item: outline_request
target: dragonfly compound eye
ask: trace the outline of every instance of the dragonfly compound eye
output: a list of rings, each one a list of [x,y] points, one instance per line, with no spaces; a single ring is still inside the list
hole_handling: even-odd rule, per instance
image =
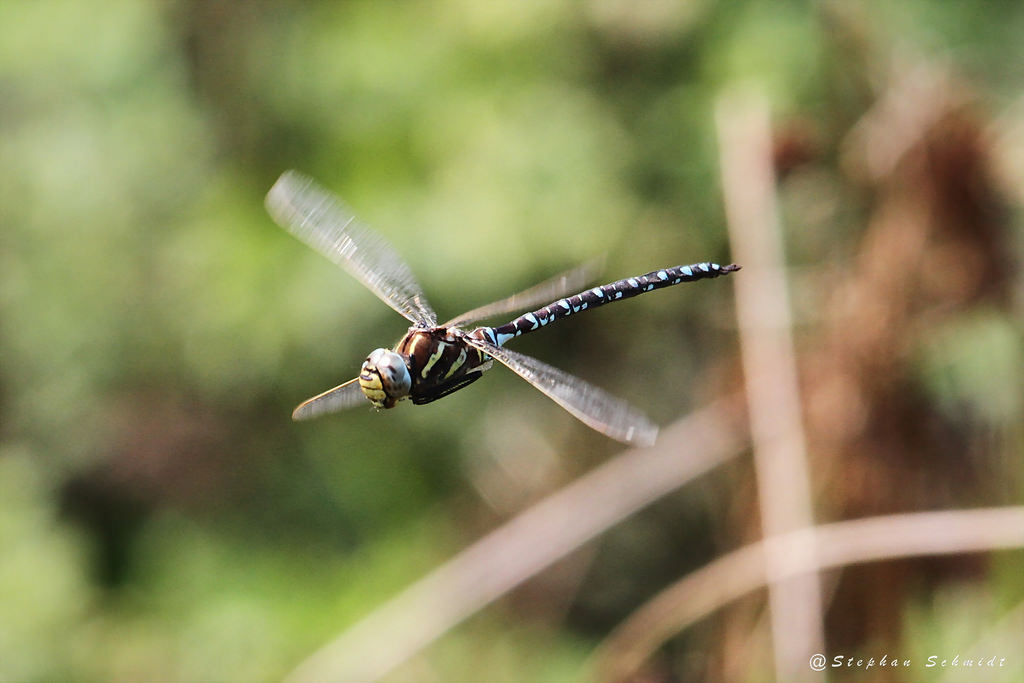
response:
[[[376,408],[390,408],[395,406],[398,401],[409,394],[412,383],[408,368],[402,356],[392,351],[383,348],[374,350],[364,363],[359,378],[360,386],[364,394]]]

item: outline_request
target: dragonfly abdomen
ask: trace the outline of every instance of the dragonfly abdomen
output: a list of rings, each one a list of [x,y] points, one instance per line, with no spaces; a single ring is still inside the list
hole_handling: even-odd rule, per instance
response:
[[[595,308],[611,302],[632,297],[647,292],[685,282],[716,277],[738,270],[739,266],[732,264],[724,266],[715,263],[706,262],[695,264],[672,267],[625,279],[590,289],[575,295],[563,298],[538,310],[527,313],[503,325],[491,329],[493,333],[492,341],[500,346],[510,339],[540,328],[554,321],[591,308]]]

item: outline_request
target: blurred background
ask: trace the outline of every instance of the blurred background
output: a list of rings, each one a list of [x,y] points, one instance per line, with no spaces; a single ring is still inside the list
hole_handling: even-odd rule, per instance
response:
[[[396,342],[407,323],[344,273],[275,226],[263,211],[263,196],[283,169],[299,168],[342,196],[406,257],[443,320],[603,255],[603,282],[681,263],[732,260],[721,176],[721,93],[741,83],[756,86],[771,107],[772,163],[786,261],[814,518],[823,522],[902,512],[1024,503],[1019,260],[1024,173],[1024,5],[1017,2],[562,1],[440,0],[419,3],[118,0],[101,3],[13,0],[0,6],[0,679],[9,680],[277,681],[329,639],[490,530],[622,451],[502,368],[442,402],[375,415],[369,408],[301,425],[288,419],[296,403],[355,375],[367,351]],[[748,453],[630,516],[440,638],[391,675],[398,681],[576,680],[607,635],[673,581],[760,536],[756,478]],[[554,325],[515,347],[622,396],[665,426],[721,396],[744,413],[734,287],[731,278],[673,288]],[[992,630],[1016,644],[1014,669],[993,674],[1019,681],[1024,630],[1024,553],[1012,551],[870,564],[828,575],[822,600],[828,652],[916,657],[968,649]],[[772,654],[762,590],[667,638],[634,680],[771,680]],[[894,674],[846,672],[850,680],[890,680]]]

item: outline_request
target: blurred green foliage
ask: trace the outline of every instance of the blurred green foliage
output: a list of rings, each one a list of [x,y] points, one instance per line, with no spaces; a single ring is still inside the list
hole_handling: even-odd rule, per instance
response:
[[[261,198],[281,170],[299,167],[342,195],[407,257],[443,318],[504,295],[596,255],[606,254],[609,279],[704,259],[728,260],[717,177],[712,100],[730,82],[761,82],[780,112],[821,119],[824,128],[850,124],[864,96],[818,2],[540,2],[449,0],[419,3],[272,3],[130,0],[96,3],[14,0],[0,4],[0,548],[0,678],[7,680],[273,680],[329,637],[471,540],[491,519],[465,481],[465,459],[502,448],[494,423],[525,424],[567,455],[561,467],[577,472],[616,450],[506,373],[426,408],[376,415],[361,411],[308,425],[287,420],[293,404],[354,375],[366,351],[399,338],[404,322],[336,268],[272,225]],[[697,388],[700,369],[731,348],[729,288],[702,286],[647,297],[549,330],[521,348],[628,398],[664,423],[708,397]],[[1024,19],[1020,3],[940,3],[858,3],[878,40],[900,39],[957,61],[996,104],[1020,93],[1022,74],[1014,66]],[[499,609],[473,619],[399,677],[473,681],[484,661],[493,680],[569,680],[594,644],[580,632],[525,620]],[[1008,320],[980,317],[921,354],[922,373],[938,395],[975,402],[995,422],[1020,414],[1020,393],[987,391],[993,377],[1020,376],[1020,338]],[[823,258],[832,237],[807,233],[790,246],[803,262]]]

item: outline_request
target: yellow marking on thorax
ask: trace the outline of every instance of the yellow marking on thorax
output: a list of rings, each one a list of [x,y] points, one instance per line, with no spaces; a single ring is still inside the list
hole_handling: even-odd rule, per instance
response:
[[[467,353],[465,348],[462,348],[458,357],[452,365],[449,371],[445,374],[444,379],[450,378],[464,363],[467,357]]]
[[[442,341],[438,341],[438,350],[428,358],[421,372],[421,377],[425,379],[429,371],[433,366],[440,359],[448,345]]]

